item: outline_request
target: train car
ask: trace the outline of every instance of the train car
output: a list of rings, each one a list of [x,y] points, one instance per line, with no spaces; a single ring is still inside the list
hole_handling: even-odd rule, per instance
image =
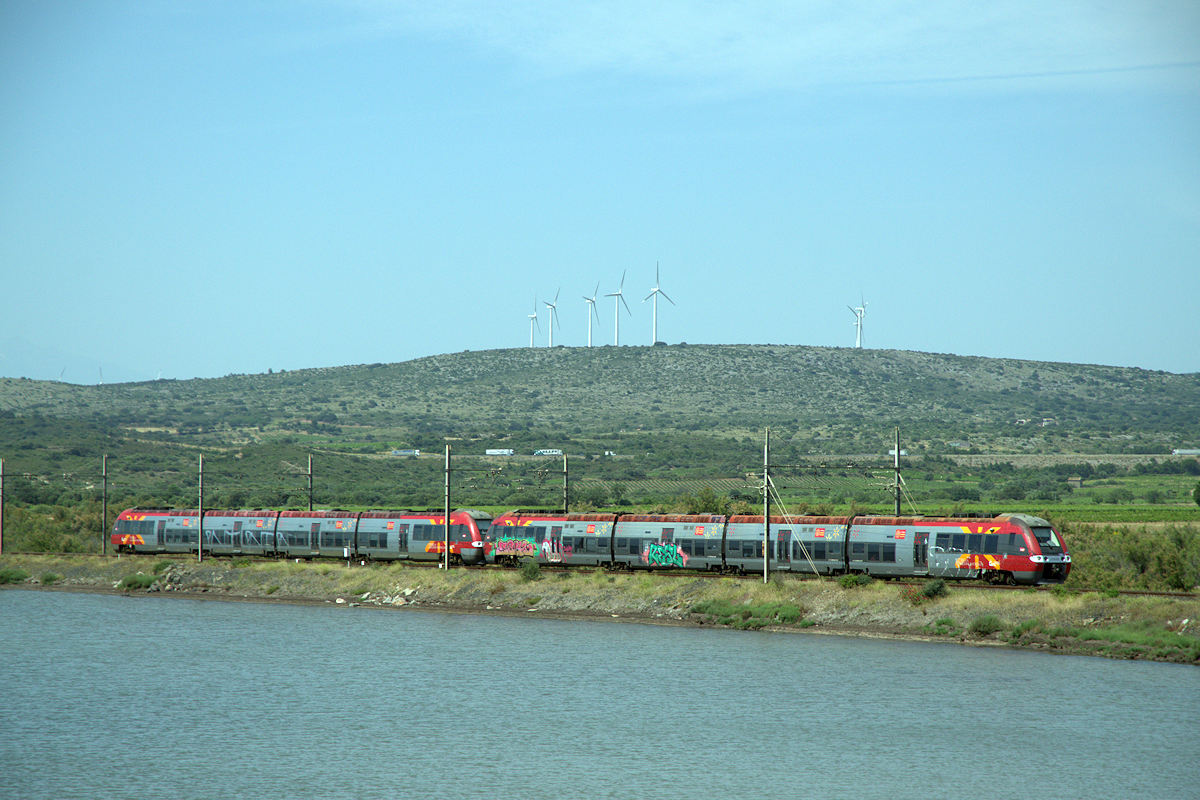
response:
[[[199,525],[197,510],[152,508],[145,509],[135,508],[121,511],[114,522],[110,542],[118,552],[165,553],[180,553],[195,552],[197,548]]]
[[[515,565],[523,559],[532,558],[543,564],[559,563],[567,565],[603,565],[611,562],[611,539],[616,518],[615,514],[562,514],[517,510],[502,514],[494,519],[490,528],[488,560],[494,563]]]
[[[444,552],[444,515],[414,511],[335,511],[206,510],[204,514],[204,551],[216,555],[271,555],[310,559],[322,557],[337,558],[439,560]],[[110,540],[118,552],[173,553],[196,553],[200,525],[196,510],[152,509],[128,509],[118,514]],[[472,510],[454,510],[450,516],[450,559],[452,563],[483,564],[485,556],[485,535],[492,517]]]
[[[814,574],[834,574],[845,571],[844,550],[849,517],[771,516],[772,570]],[[761,571],[763,560],[763,515],[735,515],[729,519],[726,536],[725,563],[727,569],[740,572]]]
[[[222,511],[205,511],[203,531],[206,551],[216,555],[270,555],[276,552],[276,525],[280,512],[268,510],[250,510]]]
[[[617,520],[614,533],[611,563],[615,566],[650,569],[659,568],[722,569],[722,550],[725,534],[726,517],[719,515],[621,515]]]
[[[855,517],[849,528],[845,570],[879,577],[902,576],[924,576],[960,579],[979,579],[994,583],[1024,584],[1061,583],[1069,574],[1071,562],[1059,535],[1046,520],[1022,514],[1006,514],[987,518],[869,517]]]

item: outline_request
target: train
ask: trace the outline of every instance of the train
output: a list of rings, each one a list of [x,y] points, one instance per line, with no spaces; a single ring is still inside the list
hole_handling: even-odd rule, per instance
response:
[[[949,517],[903,516],[772,516],[767,526],[762,515],[673,515],[560,512],[517,510],[494,516],[468,508],[450,513],[449,551],[446,555],[444,512],[386,511],[205,510],[203,521],[205,554],[370,560],[448,561],[464,565],[536,563],[621,569],[677,569],[736,573],[761,572],[764,562],[764,530],[770,532],[765,557],[772,571],[826,575],[860,573],[879,578],[932,577],[1028,585],[1064,582],[1070,573],[1071,557],[1061,534],[1045,519],[1021,513]],[[130,508],[118,514],[110,540],[118,552],[157,553],[196,553],[200,526],[196,510]]]

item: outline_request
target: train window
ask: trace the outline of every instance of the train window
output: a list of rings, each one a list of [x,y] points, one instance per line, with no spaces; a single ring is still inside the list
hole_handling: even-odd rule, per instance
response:
[[[616,547],[619,552],[624,551],[627,546],[627,539],[619,536],[616,540]]]
[[[876,562],[881,561],[881,545],[876,543],[871,543],[867,545],[867,562]]]
[[[995,534],[989,534],[985,536],[984,553],[996,554],[1000,552],[999,543],[1000,536]]]
[[[952,540],[951,551],[960,553],[965,552],[967,538],[967,534],[952,534]]]
[[[896,560],[895,543],[883,543],[882,561],[891,563],[895,563]]]
[[[1045,526],[1032,527],[1032,531],[1040,547],[1043,554],[1053,554],[1062,552],[1062,546],[1055,532],[1051,527]]]
[[[856,560],[863,560],[866,554],[866,545],[861,542],[851,543],[851,557]]]
[[[938,533],[936,536],[936,540],[933,549],[934,552],[946,552],[950,545],[950,534],[944,533]]]
[[[629,541],[629,546],[628,553],[636,555],[640,553],[640,540],[636,538],[630,538]]]
[[[684,554],[689,556],[693,555],[692,550],[691,541],[685,539],[681,541],[679,546]]]
[[[975,553],[983,552],[983,534],[970,534],[968,537],[968,552]]]
[[[674,528],[663,528],[661,535],[661,541],[665,542],[669,542],[673,541]]]
[[[601,537],[596,540],[598,548],[603,551],[607,551],[609,548],[609,537]]]

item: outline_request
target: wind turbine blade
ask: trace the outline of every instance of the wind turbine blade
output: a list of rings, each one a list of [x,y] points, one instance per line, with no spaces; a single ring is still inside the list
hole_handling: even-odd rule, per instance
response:
[[[632,313],[629,307],[622,294],[615,295],[620,298],[621,303],[625,305],[627,312],[631,315]]]
[[[592,299],[594,300],[598,292],[599,285],[599,281],[598,281],[595,287],[593,292]]]
[[[556,292],[556,294],[553,302],[556,303],[558,298],[561,291],[560,287]]]
[[[852,307],[848,306],[847,307],[850,311],[851,309],[852,314],[854,314],[857,316],[858,313],[856,309]]]
[[[645,298],[643,298],[642,302],[645,302],[655,295],[654,294],[659,291],[656,289],[650,292]]]
[[[619,286],[619,291],[623,289],[623,284],[626,276],[627,270],[623,272],[622,277]]]
[[[674,305],[675,305],[674,301],[669,298],[669,297],[664,291],[660,290],[658,290],[661,295],[670,302]]]

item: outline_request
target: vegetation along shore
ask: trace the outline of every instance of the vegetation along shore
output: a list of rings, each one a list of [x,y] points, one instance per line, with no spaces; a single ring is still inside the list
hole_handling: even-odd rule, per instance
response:
[[[1130,595],[1111,590],[1082,592],[1064,587],[1007,591],[981,589],[940,581],[896,583],[849,576],[819,580],[777,575],[768,582],[730,577],[708,578],[648,573],[611,573],[604,570],[539,570],[534,563],[521,570],[430,569],[401,564],[381,565],[209,559],[201,563],[189,558],[100,557],[88,555],[7,555],[0,559],[0,580],[6,587],[273,602],[322,603],[347,606],[434,610],[818,633],[951,642],[980,646],[1003,646],[1057,653],[1200,664],[1200,600],[1191,595]]]

